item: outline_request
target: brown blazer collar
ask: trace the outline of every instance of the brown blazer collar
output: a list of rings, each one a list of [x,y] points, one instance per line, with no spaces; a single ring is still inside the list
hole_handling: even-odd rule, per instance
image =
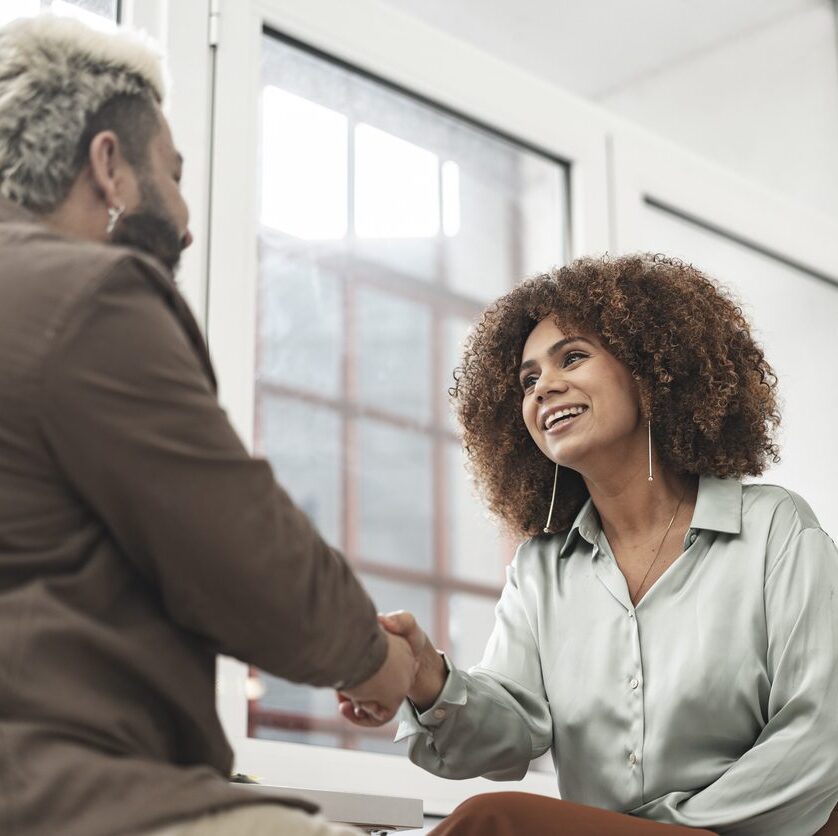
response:
[[[217,391],[217,383],[205,339],[187,303],[177,288],[172,275],[158,260],[137,250],[114,247],[114,255],[118,257],[117,252],[121,250],[125,254],[129,254],[148,265],[147,274],[175,314],[192,345],[208,377],[213,390]],[[37,216],[23,207],[5,198],[0,197],[0,224],[37,224],[41,223]],[[56,237],[62,237],[56,232]]]

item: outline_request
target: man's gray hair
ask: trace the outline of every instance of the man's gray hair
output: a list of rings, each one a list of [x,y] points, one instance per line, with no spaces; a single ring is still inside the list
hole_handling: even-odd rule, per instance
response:
[[[0,195],[41,214],[51,211],[63,201],[86,160],[86,148],[80,156],[79,146],[90,120],[106,103],[121,97],[136,97],[152,105],[163,101],[164,89],[162,59],[150,40],[126,31],[107,33],[94,30],[76,20],[46,14],[16,21],[0,29]]]

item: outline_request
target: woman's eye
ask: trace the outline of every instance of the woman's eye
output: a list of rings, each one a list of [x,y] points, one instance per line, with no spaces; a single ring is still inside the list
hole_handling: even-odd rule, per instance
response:
[[[563,365],[567,365],[571,362],[575,362],[577,361],[570,358],[583,358],[586,356],[584,353],[577,351],[570,351],[565,357],[563,361]]]
[[[522,388],[526,391],[534,386],[538,378],[534,375],[528,375],[521,380]]]

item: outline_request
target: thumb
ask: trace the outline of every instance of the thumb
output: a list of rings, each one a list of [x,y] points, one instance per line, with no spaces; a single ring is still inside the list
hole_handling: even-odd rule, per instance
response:
[[[397,611],[385,614],[379,614],[379,623],[389,632],[401,636],[406,636],[416,628],[416,620],[412,614],[402,610]]]

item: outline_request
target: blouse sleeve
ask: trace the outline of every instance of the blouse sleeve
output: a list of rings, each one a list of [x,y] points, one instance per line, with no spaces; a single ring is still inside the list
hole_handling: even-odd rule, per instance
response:
[[[767,657],[771,685],[766,723],[756,742],[715,781],[697,793],[673,792],[631,811],[637,815],[738,836],[810,836],[823,825],[838,802],[838,558],[836,546],[820,527],[800,530],[768,575],[765,585],[765,610],[768,640]]]
[[[433,774],[448,778],[466,778],[480,776],[496,780],[518,780],[526,774],[530,761],[545,752],[552,744],[552,723],[542,678],[537,639],[517,584],[517,558],[507,570],[507,581],[496,609],[495,625],[480,664],[466,672],[460,671],[446,659],[449,672],[445,686],[435,704],[421,715],[407,702],[402,710],[396,741],[410,737],[409,756],[412,761]]]

